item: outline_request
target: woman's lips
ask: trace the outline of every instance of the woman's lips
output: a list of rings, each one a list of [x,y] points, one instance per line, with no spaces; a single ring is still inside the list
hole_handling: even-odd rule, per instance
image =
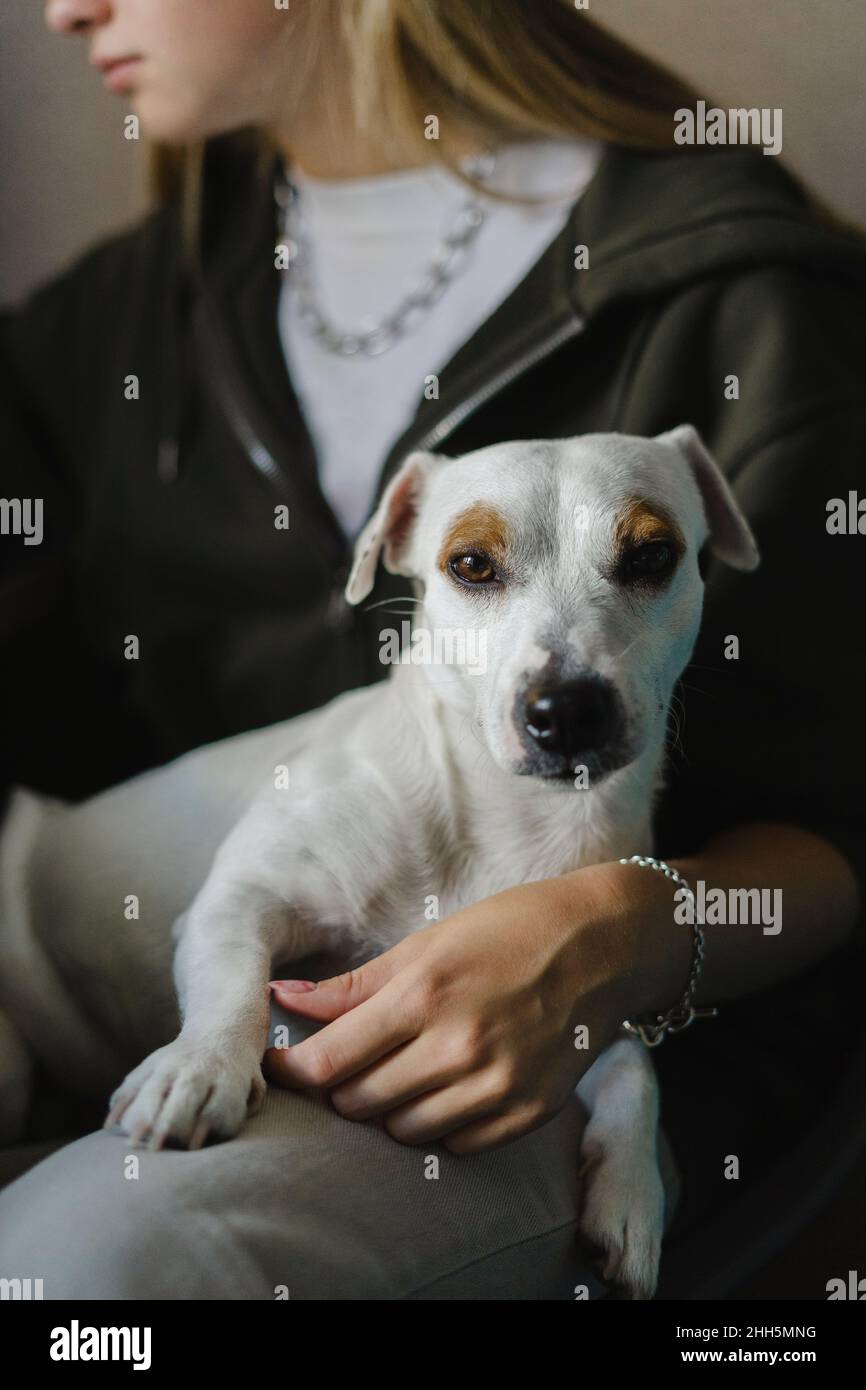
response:
[[[101,61],[96,64],[102,72],[105,84],[111,91],[120,92],[129,89],[134,83],[137,68],[141,61],[140,57],[134,55],[118,59]]]

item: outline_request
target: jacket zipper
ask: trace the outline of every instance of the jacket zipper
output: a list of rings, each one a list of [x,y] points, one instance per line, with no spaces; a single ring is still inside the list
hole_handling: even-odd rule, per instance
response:
[[[479,408],[524,374],[581,333],[586,325],[583,317],[573,316],[490,378],[481,386],[461,401],[414,443],[408,442],[399,449],[402,457],[412,449],[430,449],[442,443]],[[225,391],[221,401],[235,434],[253,465],[282,496],[291,500],[292,490],[282,469],[259,437],[246,414],[235,398],[229,369],[218,349]],[[343,600],[343,588],[351,563],[351,548],[347,548],[347,555],[331,594],[328,615],[329,626],[339,629],[346,626],[348,618]]]
[[[215,323],[208,333],[208,321],[213,317],[209,306],[202,295],[197,306],[200,319],[223,389],[219,396],[220,404],[237,439],[249,460],[281,497],[288,501],[293,501],[292,489],[283,471],[259,436],[238,398],[242,393],[221,339],[219,327]]]
[[[586,325],[583,317],[570,317],[553,332],[515,359],[504,369],[490,378],[480,387],[456,405],[418,440],[401,448],[401,455],[414,448],[429,449],[443,442],[480,407],[517,379],[581,333]],[[289,495],[290,490],[283,471],[256,433],[245,413],[238,406],[229,382],[221,401],[237,437],[253,465],[283,496]]]
[[[497,395],[503,389],[552,354],[567,342],[580,335],[585,325],[584,318],[572,317],[552,333],[517,358],[457,405],[411,447],[429,449],[443,442],[481,406]]]

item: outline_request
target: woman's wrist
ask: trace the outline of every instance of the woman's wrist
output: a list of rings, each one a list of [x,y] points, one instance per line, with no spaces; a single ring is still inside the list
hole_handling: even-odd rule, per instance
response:
[[[705,934],[706,957],[695,991],[696,1006],[716,1005],[772,985],[800,971],[845,941],[858,914],[858,890],[851,868],[834,847],[812,832],[781,823],[751,822],[718,833],[686,859],[667,860],[694,888],[713,895],[714,916],[707,915]],[[571,883],[576,920],[583,918],[582,901],[588,895],[593,905],[593,930],[608,939],[610,977],[628,1002],[623,1018],[666,1012],[683,999],[693,962],[694,930],[678,909],[677,885],[660,873],[628,863],[611,862],[564,876],[563,884]]]
[[[580,904],[582,945],[590,932],[605,957],[612,985],[618,992],[624,1018],[651,1012],[665,1012],[682,998],[688,982],[693,956],[693,932],[689,925],[675,919],[677,885],[658,872],[612,861],[564,876],[563,886],[574,893],[573,901]],[[586,913],[587,898],[593,906],[590,914]]]

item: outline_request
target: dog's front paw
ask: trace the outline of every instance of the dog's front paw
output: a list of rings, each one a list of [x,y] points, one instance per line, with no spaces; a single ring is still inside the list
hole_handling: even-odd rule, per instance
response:
[[[612,1285],[618,1295],[627,1299],[644,1300],[652,1298],[657,1284],[663,1231],[665,1194],[657,1163],[651,1155],[591,1144],[584,1144],[582,1165],[583,1189],[579,1233],[590,1251],[600,1277]]]
[[[208,1138],[226,1139],[237,1133],[247,1115],[258,1109],[266,1087],[258,1059],[250,1055],[227,1057],[204,1044],[180,1039],[155,1051],[128,1075],[111,1097],[105,1128],[118,1124],[136,1143],[149,1140],[149,1148],[158,1149],[167,1143],[193,1149],[201,1147]]]

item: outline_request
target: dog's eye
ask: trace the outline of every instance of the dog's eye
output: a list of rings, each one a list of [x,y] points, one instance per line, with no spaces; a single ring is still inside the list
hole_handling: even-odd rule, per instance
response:
[[[677,555],[674,546],[664,541],[654,541],[640,545],[626,555],[623,567],[623,577],[636,581],[657,581],[667,577],[672,571],[676,563]]]
[[[497,577],[495,568],[491,560],[485,554],[474,552],[468,552],[453,556],[449,562],[449,567],[453,575],[464,584],[475,585],[489,584],[496,581]]]

